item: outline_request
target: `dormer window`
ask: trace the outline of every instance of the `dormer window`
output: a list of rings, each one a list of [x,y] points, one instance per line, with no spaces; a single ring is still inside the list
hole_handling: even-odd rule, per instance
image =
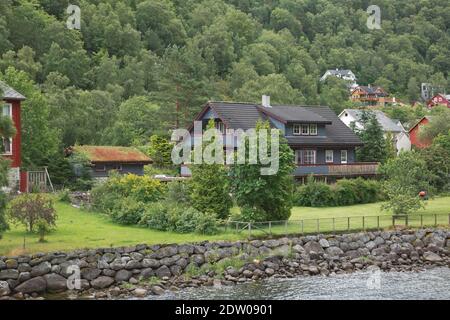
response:
[[[225,134],[225,130],[226,131],[224,123],[220,121],[219,121],[215,123],[215,128],[221,132],[223,134]]]
[[[293,135],[317,135],[318,131],[317,126],[317,124],[294,124],[293,127]]]

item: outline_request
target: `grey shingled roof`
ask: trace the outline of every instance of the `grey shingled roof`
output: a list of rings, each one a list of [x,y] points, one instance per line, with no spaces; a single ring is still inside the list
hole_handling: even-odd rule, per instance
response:
[[[331,124],[330,120],[324,118],[318,114],[314,112],[308,110],[300,106],[293,106],[277,105],[276,107],[268,108],[261,107],[260,110],[270,115],[274,115],[276,117],[284,120],[287,122],[296,122],[301,121],[304,123],[320,123]]]
[[[345,69],[340,70],[338,69],[339,70],[334,69],[331,69],[327,70],[327,71],[334,75],[338,75],[345,76],[349,75],[351,72],[351,70]]]
[[[402,132],[405,130],[400,126],[393,120],[394,119],[389,118],[386,114],[379,110],[367,110],[367,112],[372,113],[376,115],[377,120],[384,131],[389,132]],[[352,117],[359,120],[362,114],[362,110],[354,109],[346,109],[342,112],[345,112],[352,116]]]
[[[19,100],[24,100],[26,99],[25,96],[24,96],[9,86],[5,83],[1,81],[0,82],[0,94],[3,94],[2,99]]]
[[[230,129],[241,129],[246,130],[255,127],[256,123],[259,119],[267,119],[266,115],[261,111],[262,109],[268,113],[275,113],[282,116],[287,121],[298,121],[326,123],[326,136],[286,136],[287,139],[290,144],[315,145],[362,145],[361,141],[358,136],[339,119],[332,109],[325,106],[280,106],[274,105],[270,108],[265,109],[260,105],[248,103],[220,102],[209,102],[207,105],[211,107],[225,123]],[[301,119],[299,115],[305,115],[306,119]],[[289,115],[295,116],[295,119],[290,119]]]

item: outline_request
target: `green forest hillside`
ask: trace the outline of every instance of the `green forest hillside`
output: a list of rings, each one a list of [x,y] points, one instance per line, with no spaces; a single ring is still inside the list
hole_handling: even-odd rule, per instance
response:
[[[23,108],[24,162],[29,165],[42,165],[60,149],[75,143],[93,144],[139,145],[147,142],[149,136],[155,133],[166,133],[177,125],[184,126],[207,100],[259,101],[261,94],[270,94],[273,103],[320,104],[330,105],[336,112],[349,105],[346,85],[334,79],[321,84],[318,79],[329,68],[351,69],[356,75],[360,84],[378,84],[403,101],[416,101],[420,96],[420,82],[429,82],[447,88],[450,65],[450,2],[446,0],[369,0],[98,0],[1,0],[0,5],[0,77],[28,97]],[[69,3],[78,5],[81,10],[81,30],[67,29],[66,22],[69,15],[66,11]],[[366,26],[368,5],[378,5],[381,10],[381,30],[371,30]]]

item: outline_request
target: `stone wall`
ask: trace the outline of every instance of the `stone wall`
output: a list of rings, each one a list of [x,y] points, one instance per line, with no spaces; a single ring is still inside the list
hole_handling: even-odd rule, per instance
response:
[[[450,266],[450,231],[446,229],[425,229],[419,230],[385,231],[337,235],[318,235],[279,239],[230,242],[224,241],[187,244],[155,245],[147,245],[143,244],[127,247],[81,250],[68,253],[61,252],[43,253],[13,257],[0,257],[0,297],[26,298],[49,292],[65,292],[71,284],[75,284],[76,270],[79,270],[79,292],[100,290],[126,282],[137,284],[140,280],[155,277],[161,278],[167,287],[175,285],[182,286],[196,286],[204,284],[212,284],[216,275],[212,271],[199,279],[178,280],[189,265],[199,267],[207,263],[213,264],[234,257],[245,260],[245,265],[237,271],[231,266],[225,268],[222,283],[227,284],[248,281],[274,276],[287,276],[341,273],[366,268],[373,265],[385,270],[399,269],[413,270],[421,266],[431,265]]]

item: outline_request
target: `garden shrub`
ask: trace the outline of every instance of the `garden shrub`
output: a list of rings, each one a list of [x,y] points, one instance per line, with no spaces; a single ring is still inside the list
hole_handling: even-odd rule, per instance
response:
[[[301,186],[297,189],[296,200],[297,205],[304,206],[314,207],[318,207],[333,206],[335,202],[334,194],[330,186],[325,183],[321,182],[315,182],[313,179],[309,178],[307,184]]]
[[[218,232],[218,222],[214,213],[203,213],[191,207],[187,207],[165,201],[161,201],[150,205],[149,205],[142,217],[140,224],[144,225],[152,229],[163,231],[171,231],[181,233],[190,233],[195,232],[203,234],[213,234]]]
[[[167,185],[167,189],[165,197],[166,200],[173,203],[182,204],[188,205],[190,202],[190,193],[189,186],[187,183],[180,181],[172,181],[174,182],[169,182]]]
[[[130,197],[126,197],[119,200],[114,201],[114,206],[108,213],[113,221],[121,224],[130,225],[139,223],[145,210],[145,203],[141,202],[135,200]]]
[[[163,198],[165,188],[160,182],[147,176],[139,176],[131,174],[125,175],[120,175],[117,173],[113,173],[108,180],[103,183],[98,185],[92,189],[91,195],[92,199],[92,208],[97,211],[105,213],[111,212],[114,208],[118,206],[116,202],[128,197],[132,198],[136,202],[148,203],[157,201]]]
[[[344,179],[340,180],[334,185],[327,185],[326,183],[313,181],[313,178],[309,178],[307,183],[297,188],[295,197],[297,205],[311,207],[338,206],[342,206],[377,202],[385,199],[381,182],[374,180],[366,180],[360,177],[356,179]]]

